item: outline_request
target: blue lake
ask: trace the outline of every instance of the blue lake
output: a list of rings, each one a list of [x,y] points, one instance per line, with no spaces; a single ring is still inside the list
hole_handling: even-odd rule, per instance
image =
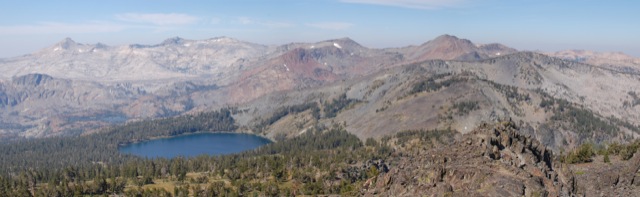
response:
[[[267,139],[256,135],[233,133],[199,133],[195,134],[184,135],[168,138],[157,139],[138,143],[129,144],[118,149],[122,153],[126,153],[149,158],[163,157],[164,158],[171,158],[180,156],[187,157],[191,157],[205,154],[210,155],[220,155],[237,153],[242,152],[247,150],[251,150],[272,142]]]

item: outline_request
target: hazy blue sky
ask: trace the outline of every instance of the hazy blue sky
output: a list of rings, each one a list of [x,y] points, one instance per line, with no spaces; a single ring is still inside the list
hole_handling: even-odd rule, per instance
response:
[[[521,50],[537,50],[552,51],[568,49],[583,49],[599,51],[621,51],[640,58],[640,1],[594,0],[263,0],[193,1],[164,0],[88,1],[10,1],[2,0],[0,5],[0,57],[14,56],[33,52],[44,47],[50,46],[66,37],[70,37],[78,42],[91,44],[101,42],[109,45],[132,44],[156,44],[169,37],[178,36],[189,39],[202,39],[225,36],[262,44],[282,44],[290,42],[312,42],[336,38],[349,37],[366,46],[378,48],[418,45],[443,34],[450,34],[479,43],[499,42]]]

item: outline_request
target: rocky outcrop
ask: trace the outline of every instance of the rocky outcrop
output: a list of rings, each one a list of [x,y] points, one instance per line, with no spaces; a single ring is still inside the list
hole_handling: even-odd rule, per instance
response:
[[[575,177],[575,192],[580,196],[636,196],[640,195],[640,154],[635,154],[632,158],[626,161],[621,160],[617,157],[611,156],[611,163],[603,163],[603,157],[599,156],[593,159],[593,162],[589,163],[573,165],[566,165],[567,170],[565,173]]]
[[[366,196],[452,196],[571,196],[574,191],[572,184],[573,177],[567,177],[557,171],[556,166],[561,166],[553,157],[553,152],[531,137],[519,134],[515,125],[511,121],[489,125],[485,124],[449,145],[422,152],[413,152],[406,156],[399,156],[393,159],[395,164],[389,166],[389,172],[379,175],[375,184],[364,185],[362,194]]]
[[[34,87],[45,83],[54,79],[50,76],[45,74],[39,74],[35,73],[37,74],[29,74],[22,76],[17,77],[13,79],[13,83],[17,85],[26,86],[32,86]]]

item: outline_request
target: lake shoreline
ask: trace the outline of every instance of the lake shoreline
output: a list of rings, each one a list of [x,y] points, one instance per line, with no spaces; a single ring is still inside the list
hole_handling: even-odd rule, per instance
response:
[[[127,146],[132,144],[141,143],[148,141],[172,138],[182,136],[186,136],[190,135],[207,133],[216,134],[218,133],[223,134],[229,133],[236,134],[244,134],[257,136],[266,139],[270,141],[270,143],[275,143],[276,141],[275,140],[263,135],[259,135],[254,133],[248,132],[244,132],[224,131],[195,131],[197,132],[183,133],[178,135],[168,136],[159,136],[151,137],[146,139],[136,140],[124,142],[118,142],[117,147],[119,148],[118,149],[124,146]]]
[[[269,139],[256,134],[237,132],[220,132],[202,131],[200,132],[187,133],[170,137],[164,136],[119,146],[118,151],[123,154],[129,154],[141,157],[150,158],[162,157],[167,158],[171,158],[179,156],[190,157],[204,154],[214,156],[232,154],[238,153],[255,149],[274,142]]]

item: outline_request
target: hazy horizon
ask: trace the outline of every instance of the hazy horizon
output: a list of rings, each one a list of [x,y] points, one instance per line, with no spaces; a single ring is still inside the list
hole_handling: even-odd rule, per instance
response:
[[[373,48],[401,47],[421,44],[440,35],[447,34],[470,40],[476,43],[500,43],[520,50],[541,51],[578,50],[621,52],[640,58],[640,25],[632,21],[640,16],[635,10],[640,3],[632,1],[528,1],[506,2],[494,0],[477,1],[467,0],[446,1],[442,0],[337,0],[315,1],[275,1],[269,2],[253,1],[198,1],[184,2],[162,1],[114,1],[103,3],[77,1],[67,2],[32,1],[28,2],[5,2],[0,21],[0,57],[5,58],[31,53],[54,44],[69,36],[78,43],[94,44],[99,42],[109,45],[138,44],[157,44],[168,38],[177,36],[187,39],[199,40],[223,36],[260,44],[276,45],[294,42],[313,42],[344,37],[348,37],[365,46]]]

